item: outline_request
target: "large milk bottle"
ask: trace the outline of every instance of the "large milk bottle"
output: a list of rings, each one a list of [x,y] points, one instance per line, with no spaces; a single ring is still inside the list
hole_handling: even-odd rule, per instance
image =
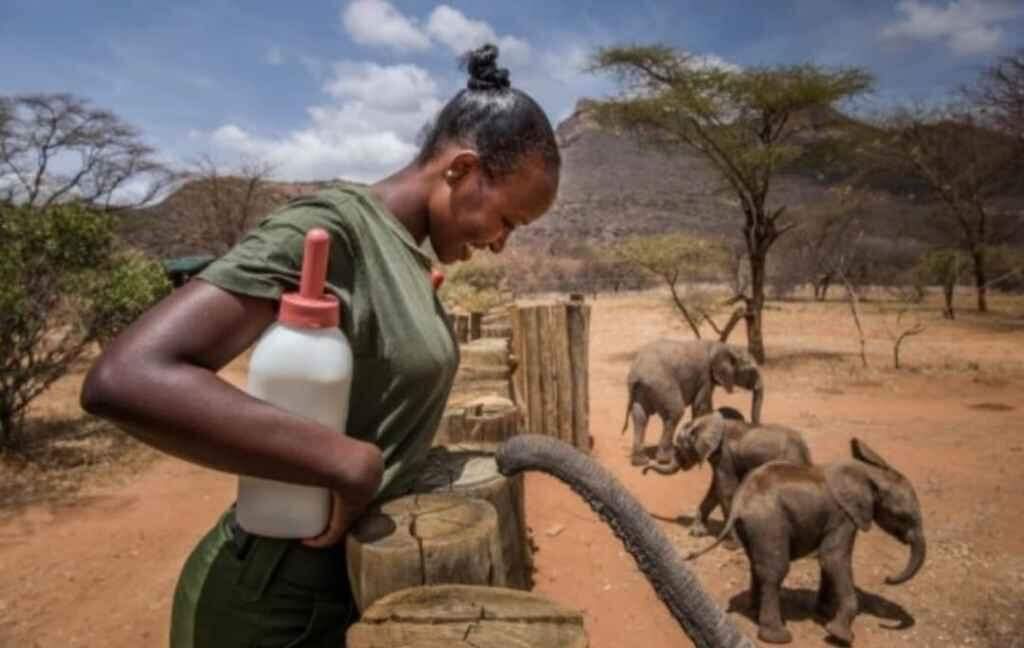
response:
[[[278,318],[259,339],[251,356],[247,387],[248,393],[292,413],[312,419],[341,433],[345,432],[353,363],[351,347],[339,327],[339,304],[335,296],[323,293],[329,250],[329,236],[322,228],[310,230],[305,239],[300,291],[282,296]],[[239,479],[236,512],[237,519],[242,528],[254,534],[283,538],[309,538],[317,536],[326,528],[330,512],[330,494],[326,488],[286,483],[241,475]]]

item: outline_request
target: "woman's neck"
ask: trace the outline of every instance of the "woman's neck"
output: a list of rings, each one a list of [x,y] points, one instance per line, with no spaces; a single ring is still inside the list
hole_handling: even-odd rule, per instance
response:
[[[429,193],[428,174],[425,169],[412,163],[401,170],[371,185],[368,189],[407,229],[418,244],[422,243],[429,231],[429,212],[428,203]]]

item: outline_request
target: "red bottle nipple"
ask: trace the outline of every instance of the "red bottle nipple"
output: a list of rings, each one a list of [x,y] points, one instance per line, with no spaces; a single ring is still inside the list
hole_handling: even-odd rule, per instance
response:
[[[279,321],[293,326],[305,328],[326,328],[338,326],[340,315],[340,304],[335,296],[323,293],[330,249],[330,237],[323,228],[314,228],[307,233],[304,242],[303,260],[299,291],[287,293],[282,296],[278,317]]]

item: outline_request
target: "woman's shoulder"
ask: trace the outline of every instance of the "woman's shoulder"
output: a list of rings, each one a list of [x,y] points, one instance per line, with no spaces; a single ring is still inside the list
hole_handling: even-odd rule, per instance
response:
[[[261,229],[271,229],[288,230],[303,234],[316,226],[335,234],[340,234],[351,240],[360,238],[367,215],[365,206],[361,204],[360,195],[352,186],[345,184],[335,184],[313,192],[295,196],[269,214],[260,224]]]

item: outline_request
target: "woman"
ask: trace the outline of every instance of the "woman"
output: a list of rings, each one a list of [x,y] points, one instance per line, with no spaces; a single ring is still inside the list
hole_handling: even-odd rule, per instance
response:
[[[457,366],[457,346],[430,281],[431,260],[418,248],[428,238],[442,264],[468,259],[476,247],[500,253],[512,231],[539,218],[554,203],[561,163],[550,121],[530,96],[510,86],[507,70],[496,67],[497,49],[489,44],[465,56],[470,81],[441,111],[416,159],[401,171],[368,187],[339,186],[290,203],[274,213],[225,256],[145,314],[106,349],[86,378],[81,397],[85,410],[116,421],[140,439],[168,453],[223,471],[328,488],[334,493],[331,521],[320,537],[299,541],[256,537],[239,528],[230,509],[193,550],[179,578],[172,611],[171,645],[175,648],[302,646],[342,646],[345,631],[357,616],[346,575],[342,537],[369,504],[402,493],[410,481],[410,466],[427,451],[444,408]],[[355,362],[346,436],[274,408],[220,379],[215,372],[249,347],[274,320],[278,296],[297,285],[304,234],[320,226],[332,235],[328,287],[342,302],[342,326],[352,345]]]

